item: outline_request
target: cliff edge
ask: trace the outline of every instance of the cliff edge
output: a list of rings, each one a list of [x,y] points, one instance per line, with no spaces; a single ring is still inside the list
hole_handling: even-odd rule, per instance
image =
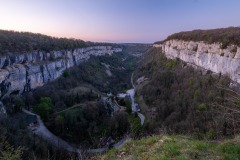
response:
[[[114,48],[111,46],[91,46],[93,47],[88,47],[69,50],[65,50],[46,52],[41,51],[22,54],[12,54],[4,55],[0,56],[0,97],[8,95],[14,92],[17,93],[21,93],[24,91],[29,91],[37,87],[42,86],[48,82],[53,80],[61,76],[64,70],[80,63],[87,60],[92,56],[96,56],[111,55],[115,52],[120,52],[123,50],[120,48]]]
[[[209,43],[209,41],[197,41],[198,39],[191,40],[187,41],[182,37],[175,39],[167,38],[163,43],[157,43],[152,46],[156,47],[161,48],[168,58],[178,58],[186,62],[191,64],[196,65],[210,71],[221,74],[229,76],[231,80],[236,81],[234,82],[240,83],[240,48],[238,44],[231,42],[233,40],[229,40],[226,46],[221,40],[212,42],[214,43]],[[175,35],[176,36],[168,36],[173,38],[180,37]],[[195,33],[194,31],[191,32]]]

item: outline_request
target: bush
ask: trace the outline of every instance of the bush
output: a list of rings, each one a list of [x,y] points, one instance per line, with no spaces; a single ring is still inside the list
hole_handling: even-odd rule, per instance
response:
[[[205,104],[203,103],[199,105],[196,111],[197,112],[201,112],[206,110],[207,108]]]
[[[125,100],[126,110],[129,114],[130,113],[132,112],[132,104],[130,100],[126,98],[123,100]]]
[[[176,61],[172,60],[170,60],[166,63],[166,67],[170,69],[174,68],[176,65]]]
[[[55,60],[55,56],[53,52],[51,52],[50,55],[50,60],[53,61]]]
[[[234,54],[235,57],[237,51],[237,47],[236,46],[232,48],[230,52]]]
[[[63,73],[63,77],[64,77],[66,78],[70,76],[70,72],[67,70],[66,69]]]

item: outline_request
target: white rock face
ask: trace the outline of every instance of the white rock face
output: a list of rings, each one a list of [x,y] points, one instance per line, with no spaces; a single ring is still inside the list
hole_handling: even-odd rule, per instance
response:
[[[77,65],[84,61],[88,60],[92,55],[95,56],[111,55],[115,52],[120,52],[123,50],[120,48],[113,48],[110,46],[92,46],[94,47],[78,48],[80,49],[57,51],[53,51],[49,53],[43,52],[36,52],[23,54],[13,55],[9,55],[0,57],[0,97],[7,95],[15,91],[20,93],[24,91],[28,91],[37,87],[42,86],[48,82],[53,80],[61,76],[64,70],[75,65]]]
[[[240,83],[240,48],[237,46],[233,45],[229,46],[228,45],[226,49],[221,49],[221,44],[219,43],[209,44],[202,42],[185,41],[179,40],[170,40],[160,45],[156,45],[153,47],[161,47],[163,51],[169,59],[170,58],[178,58],[188,63],[196,65],[201,67],[207,70],[211,70],[212,72],[219,73],[226,75],[227,75],[234,81],[238,83]]]

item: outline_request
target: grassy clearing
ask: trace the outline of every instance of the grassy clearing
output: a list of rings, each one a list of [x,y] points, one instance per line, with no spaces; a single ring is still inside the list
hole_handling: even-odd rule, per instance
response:
[[[60,111],[55,113],[55,114],[59,114],[62,113],[60,114],[70,112],[77,113],[75,112],[80,110],[79,109],[84,105],[82,104],[75,104],[77,105],[73,105],[73,106]]]
[[[99,94],[98,90],[97,92],[96,89],[92,87],[83,86],[79,86],[75,88],[74,88],[71,90],[72,94],[76,94],[75,95],[77,94],[82,95],[91,94],[89,93],[94,94]]]
[[[161,136],[153,136],[145,138],[138,140],[132,140],[125,144],[121,149],[115,150],[114,149],[104,154],[96,156],[92,158],[93,160],[98,159],[125,159],[123,160],[137,159],[142,160],[140,159],[159,160],[173,160],[171,159],[178,160],[198,159],[207,160],[205,159],[212,160],[240,160],[240,140],[239,136],[234,139],[226,140],[219,142],[211,143],[209,142],[190,139],[189,137],[183,136],[167,136],[163,135]]]
[[[68,116],[66,117],[71,117],[71,119],[78,119],[76,118],[82,115],[83,115],[82,110],[83,105],[82,104],[78,104],[76,105],[75,105],[69,108],[58,113],[58,114]]]

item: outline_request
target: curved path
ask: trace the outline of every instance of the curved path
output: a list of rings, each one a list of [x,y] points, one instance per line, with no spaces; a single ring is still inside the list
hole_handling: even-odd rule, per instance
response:
[[[133,87],[133,89],[126,91],[130,94],[132,101],[132,111],[137,113],[137,114],[141,121],[141,125],[143,125],[145,120],[145,116],[141,113],[138,111],[137,112],[136,105],[134,99],[136,87],[133,82],[133,79],[134,71],[131,76],[131,83]]]
[[[127,141],[131,140],[131,138],[128,134],[127,136],[115,144],[113,146],[114,149],[118,149],[122,147]]]
[[[145,116],[139,112],[137,112],[138,116],[139,117],[141,121],[141,125],[143,125],[145,120]]]
[[[131,83],[135,91],[136,88],[133,82],[133,79],[134,71],[131,76]]]
[[[32,115],[36,115],[37,117],[38,124],[35,128],[31,128],[33,129],[32,131],[37,135],[51,143],[53,145],[59,148],[66,150],[70,152],[81,153],[79,152],[96,153],[101,153],[106,151],[110,149],[108,147],[93,149],[82,149],[79,147],[73,147],[75,146],[63,140],[52,133],[50,132],[44,124],[39,115],[38,115],[27,110],[23,109],[22,111],[27,114]],[[130,141],[130,138],[127,134],[127,136],[112,146],[116,149],[122,147],[129,139]]]

